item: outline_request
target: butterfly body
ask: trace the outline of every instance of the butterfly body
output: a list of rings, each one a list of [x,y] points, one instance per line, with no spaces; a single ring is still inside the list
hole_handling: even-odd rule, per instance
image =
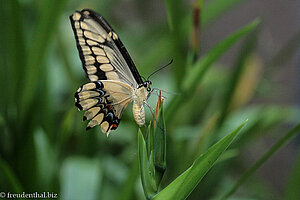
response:
[[[75,104],[79,110],[86,110],[83,120],[90,120],[86,128],[88,129],[100,124],[102,132],[107,134],[118,127],[124,110],[130,102],[133,102],[133,114],[137,124],[141,126],[145,124],[145,116],[144,105],[149,96],[151,89],[151,81],[143,81],[128,53],[118,36],[105,20],[103,17],[91,10],[85,9],[81,11],[76,11],[70,18],[80,57],[82,64],[87,76],[91,82],[85,84],[80,87],[75,94]]]
[[[141,87],[137,89],[136,89],[135,93],[133,97],[133,113],[135,120],[139,126],[143,126],[145,123],[145,115],[144,106],[143,108],[144,103],[147,99],[148,95],[148,92],[146,88],[145,87]]]

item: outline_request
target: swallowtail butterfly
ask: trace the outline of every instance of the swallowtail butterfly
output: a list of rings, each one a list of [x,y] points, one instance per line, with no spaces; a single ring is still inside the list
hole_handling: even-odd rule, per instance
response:
[[[76,42],[82,64],[87,76],[90,81],[79,88],[75,94],[75,104],[79,110],[85,110],[83,120],[90,120],[86,129],[89,129],[99,124],[102,132],[108,135],[110,131],[116,129],[120,122],[124,110],[130,102],[133,102],[133,114],[136,122],[140,126],[145,125],[145,117],[144,104],[151,92],[151,81],[143,81],[138,71],[124,46],[118,36],[102,16],[89,9],[84,9],[81,11],[77,11],[69,17],[76,40]]]

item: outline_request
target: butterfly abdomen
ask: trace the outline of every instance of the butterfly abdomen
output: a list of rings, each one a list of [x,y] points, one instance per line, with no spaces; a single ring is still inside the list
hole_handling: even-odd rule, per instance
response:
[[[134,118],[136,121],[136,122],[139,126],[143,126],[145,123],[145,113],[143,105],[139,105],[138,103],[134,102],[133,103],[133,114]]]
[[[146,88],[145,87],[141,87],[135,90],[135,94],[133,96],[133,114],[136,121],[139,126],[143,126],[145,123],[145,113],[144,106],[143,106],[145,101],[146,101],[148,96],[148,92]]]

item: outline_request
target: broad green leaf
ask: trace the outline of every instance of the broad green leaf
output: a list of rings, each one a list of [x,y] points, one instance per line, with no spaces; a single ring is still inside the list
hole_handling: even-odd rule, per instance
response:
[[[233,131],[223,138],[210,148],[202,155],[198,158],[195,161],[191,167],[183,173],[171,183],[156,196],[155,196],[154,200],[172,200],[176,199],[177,200],[186,199],[198,184],[204,176],[214,164],[217,160],[228,147],[235,138],[239,133],[246,123],[248,121],[245,121],[238,127]]]
[[[101,167],[99,161],[95,159],[90,159],[82,157],[73,157],[65,160],[62,166],[61,171],[60,183],[61,187],[61,193],[60,198],[66,200],[79,200],[83,199],[90,200],[97,200],[98,191],[99,191],[101,187],[102,173]]]
[[[136,158],[132,163],[132,165],[130,169],[130,171],[128,175],[126,180],[125,181],[122,185],[121,189],[120,189],[116,199],[119,200],[129,200],[133,199],[134,190],[133,189],[139,174],[139,168],[138,161]]]
[[[250,176],[262,165],[273,155],[283,146],[289,141],[297,134],[300,133],[300,123],[298,123],[294,128],[285,134],[258,160],[251,168],[244,173],[228,191],[229,192],[226,192],[222,198],[224,200],[231,196]]]
[[[50,184],[52,180],[51,180],[56,171],[57,166],[58,166],[56,154],[50,143],[48,138],[44,131],[45,130],[39,129],[34,133],[34,144],[36,154],[37,170],[39,182],[43,187]]]

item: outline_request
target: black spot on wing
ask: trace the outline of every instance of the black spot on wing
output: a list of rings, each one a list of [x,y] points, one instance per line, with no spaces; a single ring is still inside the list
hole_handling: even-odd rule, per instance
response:
[[[101,64],[100,63],[96,61],[95,65],[97,69],[97,71],[94,75],[98,76],[99,80],[107,80],[107,78],[104,71],[101,70],[100,67]]]
[[[95,82],[97,90],[98,89],[103,89],[104,86],[102,82],[101,81],[96,81],[98,82]]]

